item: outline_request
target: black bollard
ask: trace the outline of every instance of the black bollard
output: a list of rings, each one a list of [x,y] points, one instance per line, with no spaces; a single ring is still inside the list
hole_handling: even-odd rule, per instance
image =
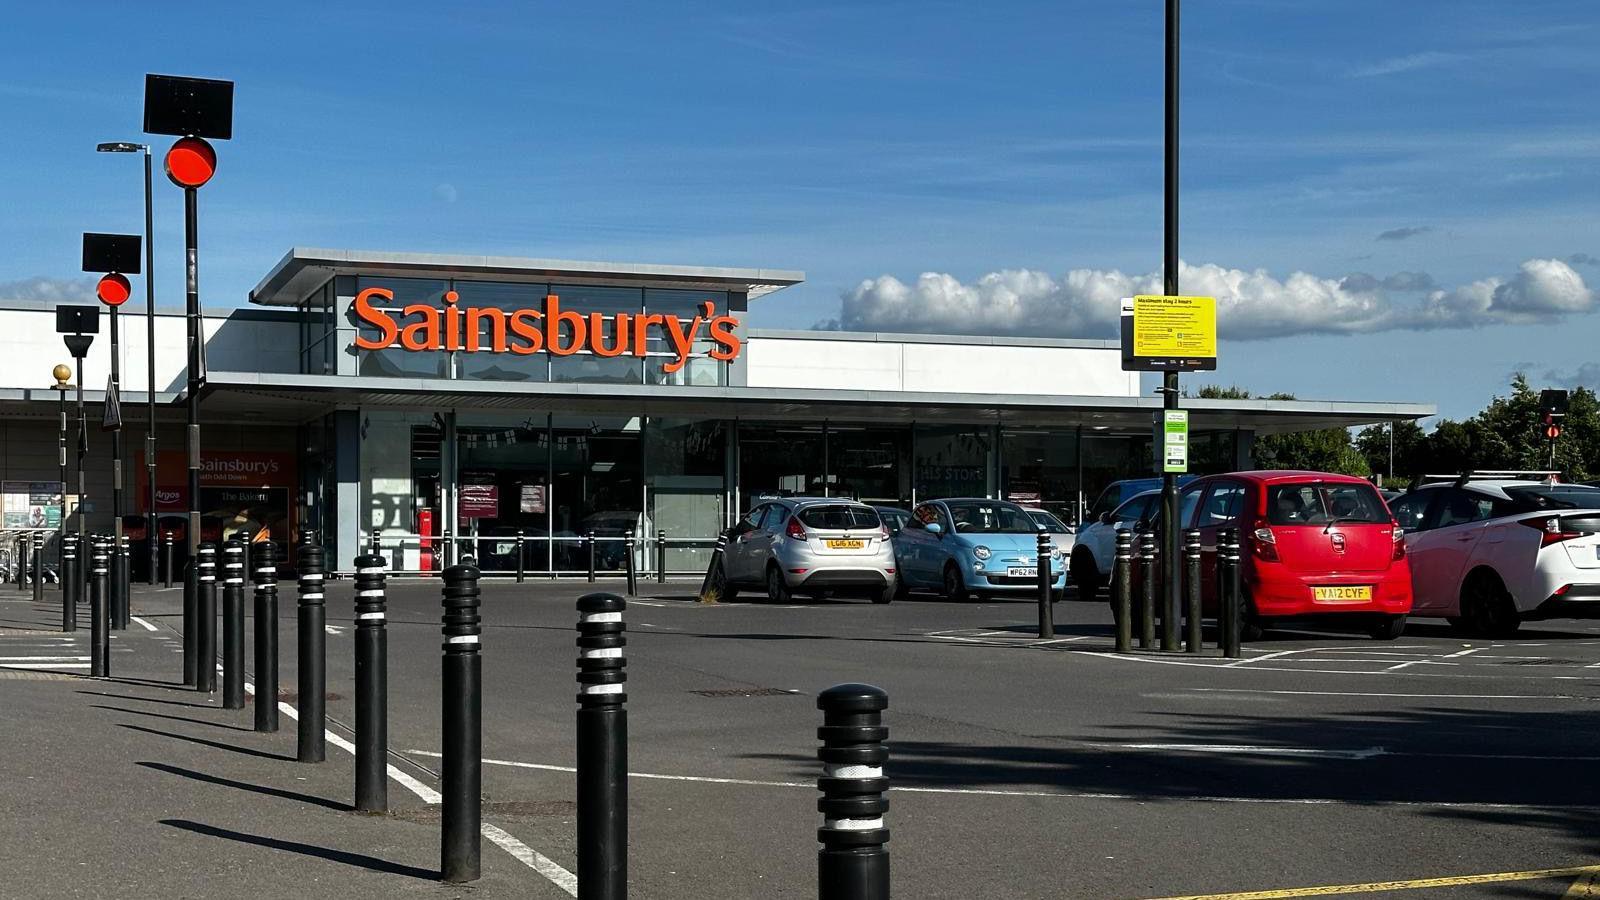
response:
[[[29,545],[27,535],[20,534],[15,538],[14,552],[16,588],[19,592],[26,588],[28,550]]]
[[[131,619],[131,546],[125,533],[119,540],[117,573],[119,584],[117,590],[120,622],[118,627],[123,631],[129,627]]]
[[[522,529],[517,530],[515,543],[516,551],[516,582],[520,584],[525,582],[525,559],[524,555],[525,539],[525,535]]]
[[[1198,529],[1187,531],[1185,545],[1187,618],[1186,651],[1194,655],[1202,652],[1202,614],[1201,533]]]
[[[308,532],[303,534],[298,556],[297,676],[300,707],[297,728],[297,758],[299,762],[319,763],[325,761],[325,677],[325,556],[323,548],[313,543],[313,535]],[[361,575],[358,567],[356,586],[358,599],[361,591]],[[358,742],[360,738],[360,700],[358,695]]]
[[[1242,657],[1241,632],[1243,623],[1240,576],[1240,544],[1237,530],[1230,528],[1222,531],[1219,537],[1218,562],[1220,615],[1219,624],[1221,635],[1219,642],[1225,658],[1238,658]]]
[[[1132,648],[1132,561],[1133,553],[1131,533],[1125,528],[1116,531],[1113,582],[1114,611],[1116,630],[1116,651],[1121,652],[1130,652]]]
[[[173,533],[169,531],[164,533],[162,540],[163,565],[164,577],[164,587],[170,589],[173,585]]]
[[[222,622],[221,643],[223,675],[223,709],[243,709],[245,704],[244,677],[244,604],[243,600],[244,568],[244,545],[235,539],[223,543],[222,556]]]
[[[279,731],[279,656],[278,587],[276,571],[276,544],[270,540],[262,540],[250,545],[252,579],[254,586],[254,653],[256,684],[256,701],[254,717],[254,731],[266,733]],[[314,699],[320,710],[323,695],[320,689],[315,691],[301,690],[299,699],[302,716]]]
[[[182,639],[184,678],[184,683],[189,686],[197,686],[198,646],[201,625],[199,615],[199,599],[198,558],[191,558],[185,562],[183,577],[183,632]]]
[[[455,565],[455,555],[456,547],[450,530],[447,528],[442,531],[441,539],[444,556],[444,564],[446,568]]]
[[[481,782],[481,676],[479,594],[480,571],[475,567],[462,565],[446,568],[443,573],[442,748],[441,771],[441,868],[443,881],[456,884],[480,878]]]
[[[817,734],[822,744],[817,754],[824,767],[817,785],[823,796],[816,803],[825,820],[818,832],[818,895],[821,900],[886,900],[890,897],[889,832],[883,821],[889,805],[886,796],[887,728],[882,725],[882,711],[888,707],[888,696],[882,689],[866,684],[842,684],[823,691],[816,702],[825,719]]]
[[[197,691],[216,692],[217,658],[217,550],[215,543],[207,542],[198,547],[198,558],[191,566],[196,582],[196,618],[195,671]]]
[[[355,592],[356,625],[355,640],[355,809],[364,813],[383,813],[387,811],[387,657],[385,569],[383,556],[373,554],[356,559]]]
[[[78,559],[79,549],[77,535],[68,533],[61,537],[61,568],[60,579],[62,590],[62,632],[75,632],[77,628],[77,609]]]
[[[103,538],[96,536],[91,539],[92,549],[90,591],[91,637],[91,677],[109,677],[110,632],[108,586],[109,550]]]
[[[592,531],[586,533],[584,540],[587,558],[587,579],[589,583],[596,583],[596,542],[594,533]]]
[[[43,544],[43,534],[35,531],[32,536],[32,599],[34,603],[43,603],[43,587],[45,579]]]
[[[727,542],[727,531],[718,534],[707,570],[702,582],[699,595],[702,600],[707,600],[714,586],[716,574],[720,569]],[[722,592],[725,593],[725,586]]]
[[[1140,575],[1141,581],[1140,604],[1140,649],[1153,649],[1156,638],[1155,634],[1156,560],[1156,539],[1154,533],[1146,532],[1140,536]]]
[[[382,555],[381,532],[381,528],[373,528],[369,538],[368,546],[370,555]]]
[[[633,530],[629,529],[625,535],[625,559],[627,590],[628,597],[637,596],[637,587],[636,568],[634,555],[635,545],[635,535]]]
[[[621,900],[627,896],[627,848],[628,838],[626,697],[624,599],[612,593],[590,593],[578,599],[578,645],[577,778],[577,871],[580,900]]]
[[[1053,589],[1052,554],[1053,545],[1049,534],[1041,529],[1037,534],[1036,565],[1038,616],[1038,630],[1040,639],[1053,639],[1054,635],[1053,614],[1051,606]]]
[[[656,548],[656,558],[657,584],[667,584],[667,534],[666,530],[660,530],[657,535]]]

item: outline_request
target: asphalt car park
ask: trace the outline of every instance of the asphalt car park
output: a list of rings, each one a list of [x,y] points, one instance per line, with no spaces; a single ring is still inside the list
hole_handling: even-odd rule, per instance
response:
[[[1238,661],[1207,654],[1114,653],[1109,612],[1103,603],[1059,602],[1054,640],[1037,639],[1032,600],[949,601],[921,594],[883,606],[852,600],[698,602],[694,584],[645,585],[626,611],[632,816],[630,876],[636,897],[814,897],[817,691],[848,680],[878,684],[890,694],[891,844],[896,894],[917,897],[1045,897],[1308,896],[1306,889],[1394,882],[1448,897],[1561,897],[1593,861],[1592,819],[1600,808],[1592,735],[1600,721],[1600,622],[1568,620],[1531,624],[1513,640],[1467,640],[1429,624],[1389,644],[1356,633],[1272,629]],[[499,583],[483,586],[485,819],[571,871],[573,778],[574,600],[594,587],[581,583]],[[428,784],[438,766],[438,583],[395,580],[390,586],[390,744],[402,769]],[[349,584],[329,590],[329,712],[335,721],[350,721]],[[527,896],[564,896],[530,870]],[[285,658],[284,686],[294,684],[293,660]],[[1336,891],[1385,897],[1383,888]]]

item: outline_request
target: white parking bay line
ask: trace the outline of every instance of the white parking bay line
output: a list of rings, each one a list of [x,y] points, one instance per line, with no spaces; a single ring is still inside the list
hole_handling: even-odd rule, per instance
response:
[[[1415,699],[1463,699],[1508,700],[1524,699],[1537,700],[1580,700],[1587,701],[1592,698],[1561,694],[1532,695],[1516,694],[1462,694],[1343,691],[1283,690],[1236,688],[1189,688],[1188,691],[1204,693],[1284,695],[1303,696],[1352,697],[1404,698]]]
[[[148,631],[153,632],[158,631],[157,627],[144,619],[136,616],[130,617],[132,621],[137,623]]]
[[[1156,743],[1114,745],[1124,749],[1159,751],[1171,751],[1191,753],[1212,753],[1230,755],[1256,755],[1310,757],[1355,760],[1367,759],[1389,754],[1384,748],[1375,746],[1361,749],[1337,749],[1299,748],[1247,745],[1224,745]]]
[[[487,822],[481,822],[480,833],[501,848],[573,897],[577,897],[577,879],[575,875],[503,830]],[[425,803],[432,805],[442,802],[442,794],[389,763],[386,767],[388,776],[420,798]],[[327,741],[353,755],[356,748],[348,741],[326,728],[324,734]],[[298,712],[293,705],[279,701],[278,706],[281,713],[298,722]],[[247,693],[255,694],[254,684],[246,680],[244,687]]]

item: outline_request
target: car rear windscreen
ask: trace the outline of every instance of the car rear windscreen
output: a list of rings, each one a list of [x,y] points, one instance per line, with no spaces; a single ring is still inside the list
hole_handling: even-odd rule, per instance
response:
[[[1552,509],[1600,509],[1600,488],[1577,485],[1558,484],[1554,485],[1520,486],[1504,488],[1506,494],[1516,503],[1519,512],[1528,512]]]
[[[808,527],[820,529],[872,529],[881,527],[879,515],[874,509],[864,506],[840,505],[818,505],[804,508],[799,514],[800,521]]]
[[[1355,523],[1388,524],[1392,519],[1376,489],[1367,484],[1289,483],[1269,486],[1267,504],[1268,522],[1273,525],[1327,525],[1331,523]]]

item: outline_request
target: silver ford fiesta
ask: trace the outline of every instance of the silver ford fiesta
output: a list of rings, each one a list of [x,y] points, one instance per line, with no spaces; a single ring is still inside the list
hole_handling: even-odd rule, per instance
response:
[[[844,498],[791,497],[760,502],[730,530],[721,568],[720,595],[727,600],[741,589],[764,590],[769,602],[788,602],[795,592],[817,595],[827,592],[870,597],[876,603],[889,603],[896,592],[896,561],[888,532],[874,507]]]

